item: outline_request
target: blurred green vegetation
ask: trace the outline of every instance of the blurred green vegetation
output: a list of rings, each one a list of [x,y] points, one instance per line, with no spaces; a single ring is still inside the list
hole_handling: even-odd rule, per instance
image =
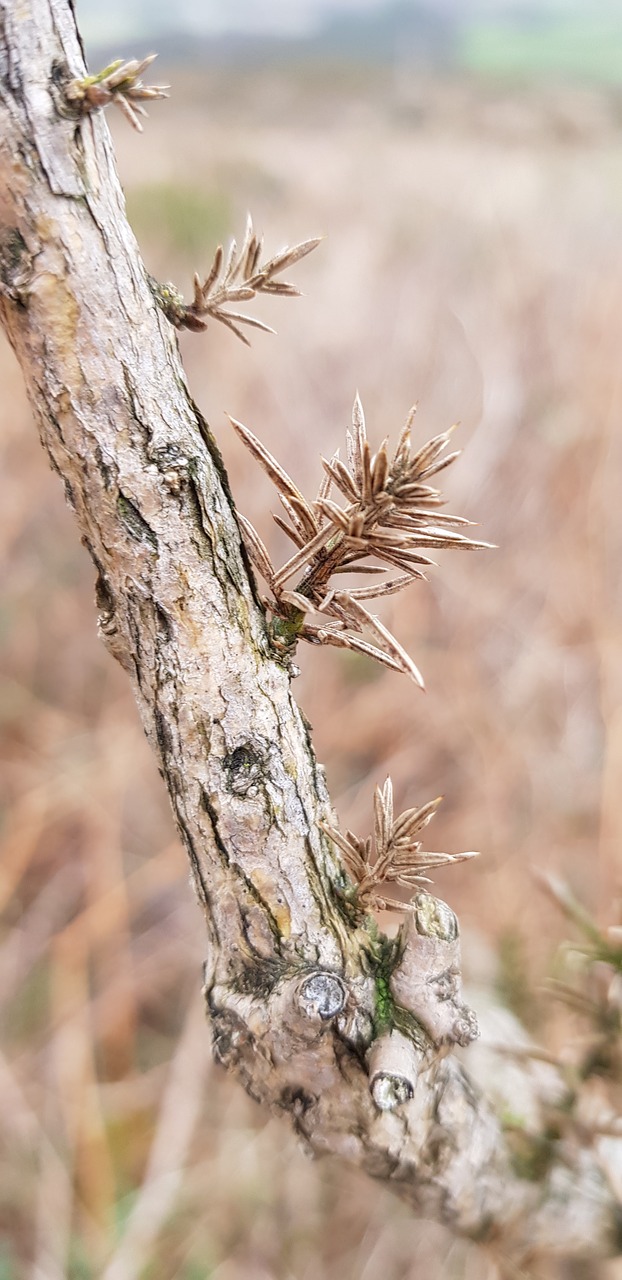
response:
[[[538,993],[534,988],[530,975],[529,947],[527,939],[517,930],[511,928],[505,930],[498,939],[498,970],[496,984],[496,992],[501,1004],[510,1009],[529,1031],[534,1032],[541,1026],[541,1011]]]
[[[232,224],[231,200],[223,191],[207,191],[200,187],[171,182],[158,182],[132,187],[128,190],[126,198],[128,218],[139,241],[157,241],[159,246],[196,266],[198,260],[211,255],[216,245],[228,235]]]
[[[498,77],[528,79],[550,77],[573,81],[581,80],[614,85],[622,84],[622,9],[603,13],[587,4],[580,12],[551,16],[533,17],[530,22],[484,21],[467,24],[458,48],[458,61],[470,71]]]
[[[0,1280],[17,1280],[18,1272],[13,1253],[8,1245],[2,1244],[0,1247]]]

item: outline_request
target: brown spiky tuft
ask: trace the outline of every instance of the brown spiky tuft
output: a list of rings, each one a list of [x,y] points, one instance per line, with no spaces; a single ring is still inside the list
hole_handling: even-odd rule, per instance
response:
[[[320,242],[320,238],[310,239],[291,248],[285,248],[262,264],[263,239],[254,232],[252,220],[249,214],[243,244],[238,248],[235,239],[231,243],[226,258],[221,244],[216,250],[211,268],[203,281],[198,273],[194,277],[194,294],[192,303],[187,305],[174,286],[160,286],[159,300],[169,319],[178,328],[186,328],[196,331],[206,330],[209,319],[222,323],[248,346],[248,338],[239,326],[246,326],[273,333],[273,329],[262,321],[230,307],[251,300],[259,293],[290,297],[300,296],[300,292],[293,284],[276,278],[314,250]]]
[[[467,860],[479,855],[474,852],[455,854],[425,852],[417,836],[431,821],[442,799],[441,796],[421,807],[407,810],[394,819],[392,781],[388,776],[382,788],[376,787],[374,798],[374,835],[362,840],[349,831],[344,834],[339,829],[328,824],[322,824],[323,829],[342,852],[348,870],[356,884],[356,905],[362,909],[409,910],[410,903],[387,897],[378,888],[388,882],[411,888],[430,883],[429,871]]]
[[[309,502],[274,457],[246,426],[231,418],[233,428],[276,486],[287,520],[276,514],[274,518],[297,548],[281,569],[273,570],[266,549],[255,530],[244,519],[242,530],[250,557],[274,595],[268,606],[275,617],[270,631],[277,650],[287,658],[299,638],[315,644],[327,644],[360,652],[407,674],[423,689],[422,674],[395,638],[363,602],[395,593],[425,575],[424,569],[435,563],[426,552],[438,549],[470,549],[490,546],[457,531],[472,522],[440,511],[445,499],[429,480],[458,456],[458,451],[446,453],[452,430],[434,437],[411,457],[409,440],[415,411],[411,411],[391,459],[384,441],[373,457],[367,437],[363,409],[357,394],[347,437],[347,466],[336,453],[330,460],[322,459],[325,476],[315,501]],[[335,574],[360,573],[375,575],[377,579],[362,587],[333,586]],[[323,621],[310,624],[305,617],[309,611],[321,615]],[[401,571],[396,577],[385,577],[390,566]],[[342,496],[341,504],[329,496],[334,488]],[[367,631],[372,640],[362,638]]]
[[[148,115],[142,102],[167,98],[170,86],[146,86],[140,78],[156,59],[157,54],[151,54],[141,60],[129,60],[117,59],[97,74],[73,81],[67,86],[66,96],[69,103],[84,114],[112,103],[120,109],[133,127],[140,133],[144,129],[139,117]]]

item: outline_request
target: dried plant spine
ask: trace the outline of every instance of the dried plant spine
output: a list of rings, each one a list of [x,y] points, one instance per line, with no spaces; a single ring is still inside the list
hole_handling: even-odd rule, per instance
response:
[[[423,679],[414,662],[380,620],[362,602],[397,592],[426,575],[424,569],[435,563],[426,552],[442,549],[472,549],[490,546],[457,531],[473,522],[441,511],[445,500],[430,480],[459,456],[459,451],[447,452],[452,430],[437,435],[411,456],[411,431],[416,409],[410,412],[391,459],[384,440],[374,456],[371,451],[359,396],[354,401],[351,429],[347,433],[347,464],[336,454],[329,460],[321,458],[326,475],[314,502],[309,502],[270,452],[245,425],[231,417],[233,428],[276,486],[286,517],[272,516],[296,547],[296,551],[278,571],[274,566],[261,537],[246,518],[238,517],[250,559],[271,588],[272,596],[264,602],[271,614],[270,634],[275,649],[286,662],[290,661],[299,639],[355,650],[408,675],[423,689]],[[340,574],[367,574],[375,579],[363,587],[335,586],[333,579]],[[306,620],[309,612],[318,614],[327,621],[312,623]],[[333,486],[341,493],[341,504],[330,497]],[[402,570],[398,576],[386,578],[389,568]],[[297,574],[302,574],[294,586],[288,585]],[[365,632],[371,633],[372,641],[363,638]]]
[[[343,833],[335,826],[323,823],[323,828],[340,850],[354,883],[354,891],[348,898],[358,909],[365,909],[410,911],[411,903],[389,897],[380,889],[384,884],[391,883],[411,888],[431,883],[429,872],[440,867],[445,867],[477,857],[477,853],[473,851],[456,854],[424,851],[418,835],[429,825],[443,797],[439,797],[418,808],[410,808],[394,818],[392,779],[388,776],[382,788],[377,785],[374,796],[374,834],[362,840],[349,830]]]
[[[72,81],[66,88],[66,97],[71,106],[83,113],[102,108],[112,103],[120,109],[134,129],[142,133],[143,127],[140,118],[148,115],[143,103],[168,97],[169,86],[145,86],[140,77],[151,65],[158,55],[152,54],[141,60],[129,60],[117,59],[96,74]]]
[[[247,326],[274,334],[270,326],[243,312],[227,308],[254,299],[258,293],[289,297],[300,296],[300,292],[292,283],[276,278],[306,256],[320,243],[320,238],[312,238],[293,247],[284,249],[262,264],[263,239],[254,232],[252,220],[249,214],[243,242],[239,249],[235,240],[231,242],[226,258],[222,246],[218,245],[209,273],[203,281],[198,273],[194,277],[194,295],[192,303],[186,304],[181,294],[173,284],[158,285],[155,281],[153,287],[158,301],[170,322],[177,328],[204,331],[210,319],[222,323],[248,346],[248,339],[240,326]]]

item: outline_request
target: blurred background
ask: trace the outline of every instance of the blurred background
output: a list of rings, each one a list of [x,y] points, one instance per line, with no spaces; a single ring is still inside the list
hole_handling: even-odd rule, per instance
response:
[[[372,442],[395,438],[416,399],[418,443],[458,420],[464,456],[442,477],[452,510],[476,520],[498,551],[445,555],[429,581],[383,603],[382,615],[424,671],[428,693],[354,655],[304,649],[295,692],[310,721],[340,819],[362,835],[369,829],[373,786],[391,772],[401,808],[444,794],[432,847],[482,850],[479,862],[437,877],[437,890],[461,915],[466,970],[495,989],[553,1051],[576,1031],[540,993],[567,925],[534,886],[532,867],[557,870],[602,924],[619,922],[619,842],[622,826],[622,432],[622,12],[618,3],[334,0],[153,0],[77,1],[92,72],[112,57],[161,53],[150,80],[172,83],[171,101],[154,103],[142,138],[109,110],[129,215],[150,272],[190,293],[193,271],[207,272],[217,242],[242,233],[248,209],[271,251],[318,233],[327,238],[295,271],[304,299],[260,299],[253,312],[278,329],[278,338],[256,333],[249,351],[224,329],[180,337],[190,387],[219,439],[237,501],[278,558],[281,552],[270,484],[229,431],[224,410],[247,422],[312,497],[320,480],[319,456],[342,446],[356,388],[361,392]],[[124,675],[96,639],[92,568],[40,446],[13,353],[0,341],[0,425],[0,664],[0,986],[5,997],[0,1060],[0,1280],[207,1280],[492,1280],[496,1267],[482,1252],[412,1218],[388,1192],[342,1166],[310,1162],[282,1122],[268,1118],[211,1063],[199,992],[204,932],[155,762],[147,749]],[[619,1278],[619,1263],[556,1275]]]

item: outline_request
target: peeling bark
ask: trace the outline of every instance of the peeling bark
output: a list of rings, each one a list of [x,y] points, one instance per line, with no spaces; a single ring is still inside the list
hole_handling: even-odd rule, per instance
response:
[[[416,1209],[475,1239],[502,1240],[504,1253],[610,1254],[618,1248],[618,1209],[593,1154],[559,1141],[545,1176],[535,1183],[518,1172],[501,1123],[448,1049],[472,1037],[474,1020],[460,999],[457,922],[449,908],[424,894],[393,950],[368,918],[356,917],[340,892],[347,882],[338,856],[319,823],[331,820],[329,800],[303,718],[291,696],[289,675],[274,657],[250,573],[218,447],[188,391],[174,332],[157,305],[126,216],[102,113],[80,117],[68,106],[63,86],[85,74],[82,52],[68,0],[0,0],[0,315],[21,365],[45,450],[60,476],[94,566],[101,638],[130,677],[145,729],[166,783],[208,932],[204,995],[212,1021],[214,1054],[261,1103],[287,1115],[314,1153],[333,1153],[390,1183]]]

